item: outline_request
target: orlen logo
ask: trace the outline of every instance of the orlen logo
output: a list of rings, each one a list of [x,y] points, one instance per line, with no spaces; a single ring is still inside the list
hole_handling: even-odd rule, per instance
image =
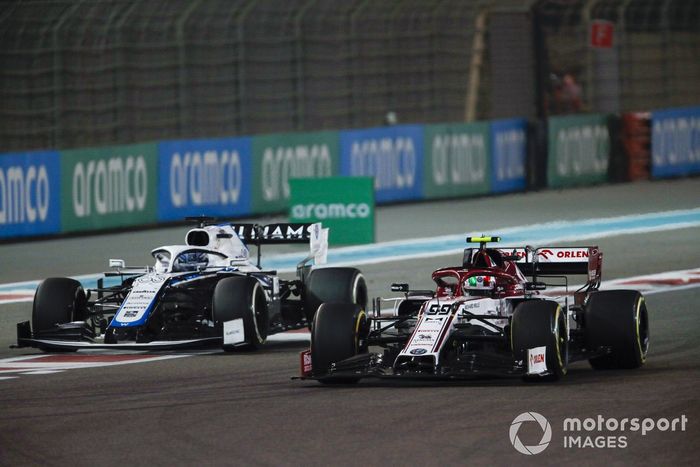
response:
[[[530,356],[530,364],[531,366],[536,364],[543,363],[544,363],[545,359],[545,358],[544,354],[540,353],[536,354],[534,354]]]
[[[538,256],[542,256],[545,259],[549,259],[550,256],[555,254],[550,249],[546,249],[538,252]]]
[[[546,249],[538,251],[538,256],[540,256],[547,260],[554,257],[558,259],[568,259],[587,258],[589,257],[589,253],[587,249],[567,250],[559,250],[555,252],[549,249]]]

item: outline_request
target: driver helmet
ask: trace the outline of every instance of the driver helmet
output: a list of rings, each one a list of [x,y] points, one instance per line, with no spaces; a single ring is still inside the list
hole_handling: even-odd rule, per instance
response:
[[[187,252],[179,255],[176,259],[173,265],[173,271],[178,272],[194,271],[205,268],[208,263],[208,258],[206,253],[202,252]]]
[[[470,276],[462,282],[462,293],[466,296],[489,296],[493,292],[494,278],[490,276]],[[490,282],[492,286],[488,286]]]

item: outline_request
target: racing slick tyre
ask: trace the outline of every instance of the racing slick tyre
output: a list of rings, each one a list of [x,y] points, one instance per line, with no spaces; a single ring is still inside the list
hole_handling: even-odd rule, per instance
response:
[[[324,302],[318,309],[314,318],[311,334],[311,349],[312,367],[314,376],[319,377],[319,381],[326,384],[333,383],[343,384],[356,383],[360,378],[324,378],[332,364],[368,351],[366,338],[369,331],[369,322],[363,308],[356,304],[340,302]]]
[[[357,305],[364,311],[367,306],[368,296],[366,282],[359,269],[344,267],[327,268],[315,269],[310,272],[306,280],[303,303],[304,309],[308,322],[312,323],[315,312],[323,302],[343,302]]]
[[[526,381],[557,380],[564,376],[567,372],[568,354],[567,316],[558,303],[548,300],[531,300],[520,303],[514,311],[511,323],[511,343],[515,360],[522,360],[527,367],[528,349],[545,346],[545,362],[549,374],[544,377],[533,375],[526,375],[522,378]]]
[[[594,369],[631,369],[640,367],[644,364],[649,346],[649,325],[647,308],[643,297],[638,291],[630,290],[599,291],[590,295],[585,307],[584,321],[588,348],[594,352],[603,347],[609,348],[610,353],[588,359]]]
[[[87,301],[85,292],[78,281],[70,278],[49,278],[40,283],[36,291],[33,303],[32,318],[32,328],[35,332],[52,329],[55,325],[75,321],[85,320],[87,311]]]
[[[222,346],[224,351],[245,350],[253,350],[263,345],[266,339],[269,325],[269,317],[265,293],[259,281],[251,277],[228,277],[219,281],[214,289],[212,309],[214,323],[221,331],[224,341]],[[235,328],[226,329],[228,323],[238,319],[242,320],[243,330],[243,342],[226,343],[226,332],[235,333]]]
[[[56,327],[56,325],[76,321],[85,320],[87,315],[87,299],[85,291],[78,281],[70,278],[49,278],[40,283],[34,296],[32,312],[32,329],[36,336],[44,331],[48,331]],[[39,347],[43,350],[56,352],[61,351],[75,351],[78,349],[61,350],[54,348],[47,348]]]

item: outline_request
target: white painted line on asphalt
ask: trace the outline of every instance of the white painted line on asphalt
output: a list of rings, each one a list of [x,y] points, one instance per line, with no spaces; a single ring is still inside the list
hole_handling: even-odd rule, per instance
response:
[[[268,337],[267,342],[299,342],[301,343],[310,341],[310,332],[287,332],[285,333],[275,334]]]
[[[38,370],[40,371],[35,371],[19,373],[22,375],[43,375],[50,374],[61,373],[65,370]]]
[[[644,292],[645,296],[663,293],[681,291],[690,289],[699,288],[700,284],[690,284],[690,285],[675,287],[671,287]]]
[[[628,289],[637,290],[645,296],[661,293],[672,292],[686,290],[700,287],[700,268],[692,269],[672,271],[610,280],[604,280],[601,285],[600,290],[613,290]],[[557,286],[550,288],[545,291],[545,295],[554,296],[565,294],[566,288]],[[581,288],[583,284],[568,285],[568,291],[570,294]]]

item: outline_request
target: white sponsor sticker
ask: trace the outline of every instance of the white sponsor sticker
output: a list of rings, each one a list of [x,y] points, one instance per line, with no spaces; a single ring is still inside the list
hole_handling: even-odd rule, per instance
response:
[[[244,324],[242,318],[224,322],[223,334],[224,341],[224,345],[233,345],[245,342]]]
[[[546,360],[546,346],[541,346],[543,347],[539,347],[528,349],[528,374],[541,374],[547,371]]]
[[[560,263],[583,262],[588,262],[591,251],[586,247],[582,248],[578,247],[572,248],[539,248],[536,253],[537,261],[541,263]]]
[[[135,279],[133,287],[117,314],[115,318],[116,323],[123,326],[141,321],[147,311],[155,299],[158,292],[167,279],[167,276],[156,274],[148,274]]]

